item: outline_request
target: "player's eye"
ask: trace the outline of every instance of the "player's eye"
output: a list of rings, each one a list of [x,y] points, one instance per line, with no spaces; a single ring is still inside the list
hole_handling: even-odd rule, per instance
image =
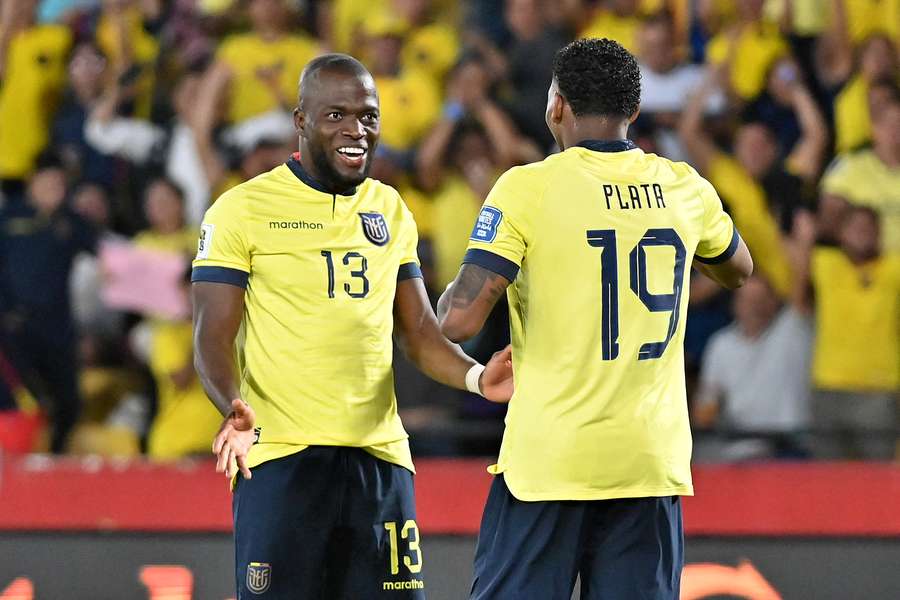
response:
[[[372,123],[376,123],[378,120],[378,115],[375,113],[367,113],[363,118],[365,122]]]
[[[328,112],[327,116],[330,120],[339,121],[342,117],[342,113],[341,113],[337,111],[333,111],[329,113]]]

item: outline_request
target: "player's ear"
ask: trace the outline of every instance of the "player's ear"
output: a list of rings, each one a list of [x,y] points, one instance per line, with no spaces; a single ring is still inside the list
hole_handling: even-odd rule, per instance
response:
[[[550,116],[552,121],[555,123],[559,123],[562,121],[565,110],[565,106],[566,102],[563,96],[559,93],[555,91],[551,104]]]
[[[293,110],[293,117],[295,129],[298,132],[302,132],[305,125],[306,120],[306,116],[304,112],[298,107]]]
[[[639,108],[628,118],[629,124],[630,124],[634,123],[638,117],[640,113],[640,108]]]

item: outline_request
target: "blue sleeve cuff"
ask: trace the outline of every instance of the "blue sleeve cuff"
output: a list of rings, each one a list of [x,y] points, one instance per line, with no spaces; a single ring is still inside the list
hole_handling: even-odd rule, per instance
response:
[[[191,282],[200,282],[223,283],[232,285],[246,289],[248,284],[249,273],[237,269],[215,266],[199,266],[192,269]]]
[[[725,262],[733,256],[737,250],[740,240],[740,236],[736,227],[733,228],[733,235],[730,244],[722,253],[717,256],[709,258],[701,257],[695,255],[695,259],[699,262],[706,264],[719,264]]]
[[[474,248],[467,251],[462,262],[465,264],[474,264],[500,275],[512,282],[516,279],[520,267],[513,262],[503,257],[486,250]]]
[[[420,268],[416,263],[408,263],[400,265],[398,272],[397,280],[402,281],[414,278],[424,278],[424,277]]]

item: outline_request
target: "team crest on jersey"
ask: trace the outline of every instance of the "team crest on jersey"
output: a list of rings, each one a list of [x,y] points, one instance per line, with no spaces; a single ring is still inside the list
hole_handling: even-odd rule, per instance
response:
[[[496,237],[499,225],[503,217],[503,212],[494,207],[488,206],[484,206],[479,214],[470,238],[473,241],[492,243]]]
[[[247,573],[247,578],[246,583],[249,590],[255,594],[261,594],[269,589],[271,582],[272,572],[270,564],[266,563],[252,562],[248,564]]]
[[[377,246],[383,246],[389,241],[390,237],[388,227],[383,215],[379,213],[364,213],[359,213],[364,235],[370,242]]]

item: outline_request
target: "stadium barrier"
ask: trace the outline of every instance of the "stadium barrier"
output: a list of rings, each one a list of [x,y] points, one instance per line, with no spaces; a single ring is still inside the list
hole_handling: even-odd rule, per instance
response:
[[[200,460],[161,465],[147,462],[9,455],[0,461],[0,600],[138,598],[177,600],[224,600],[233,596],[229,484],[213,471],[212,461]],[[685,528],[688,541],[682,600],[710,598],[723,594],[753,600],[784,598],[898,598],[900,573],[900,466],[884,463],[763,463],[736,465],[703,465],[694,468],[695,495],[684,502]],[[488,460],[418,460],[417,488],[419,525],[424,535],[426,578],[430,600],[466,597],[474,540],[491,477],[485,470]]]

